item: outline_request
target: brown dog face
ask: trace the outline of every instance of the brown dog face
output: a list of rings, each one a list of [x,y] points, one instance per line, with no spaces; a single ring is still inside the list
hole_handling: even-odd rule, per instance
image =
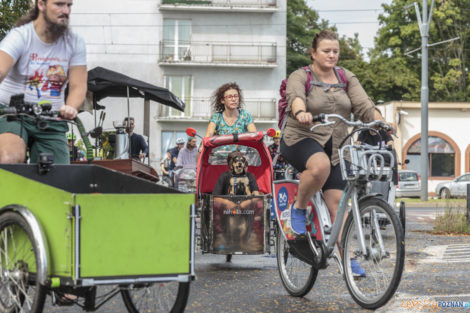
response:
[[[246,173],[248,165],[247,159],[242,155],[235,155],[230,161],[229,167],[230,167],[232,174],[237,175],[243,175]]]

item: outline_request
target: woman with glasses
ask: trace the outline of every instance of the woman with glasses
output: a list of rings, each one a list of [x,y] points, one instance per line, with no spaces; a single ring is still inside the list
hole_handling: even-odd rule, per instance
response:
[[[242,100],[242,96],[240,88],[236,83],[226,83],[218,88],[215,92],[212,98],[212,104],[213,108],[216,113],[212,115],[206,132],[205,137],[210,137],[215,135],[219,135],[235,133],[256,132],[256,128],[251,116],[248,112],[241,108]]]

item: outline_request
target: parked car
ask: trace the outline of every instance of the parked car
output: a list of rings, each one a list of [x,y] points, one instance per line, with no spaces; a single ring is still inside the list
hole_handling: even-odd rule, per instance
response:
[[[466,173],[450,181],[439,183],[436,187],[436,193],[440,198],[463,197],[467,196],[467,186],[470,182],[470,173]]]
[[[398,184],[396,190],[396,198],[405,197],[420,197],[421,191],[420,181],[418,173],[416,171],[408,170],[398,170]]]

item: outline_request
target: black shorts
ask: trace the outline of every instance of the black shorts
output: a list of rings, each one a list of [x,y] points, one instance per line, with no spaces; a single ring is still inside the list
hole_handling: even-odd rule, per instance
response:
[[[331,138],[323,148],[315,139],[307,138],[291,146],[287,146],[282,139],[280,145],[281,153],[284,157],[294,168],[300,172],[303,172],[306,168],[307,160],[314,154],[320,152],[325,152],[331,161],[332,149],[332,142]],[[322,189],[324,191],[330,189],[344,190],[346,186],[346,181],[342,179],[340,164],[334,166],[332,165],[330,170],[330,174]]]

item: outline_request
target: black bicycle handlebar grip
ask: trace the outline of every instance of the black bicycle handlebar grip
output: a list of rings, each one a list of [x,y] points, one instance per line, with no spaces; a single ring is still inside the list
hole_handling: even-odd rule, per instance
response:
[[[325,114],[323,113],[319,113],[321,114],[315,115],[313,117],[312,122],[324,122],[325,116]]]
[[[390,125],[385,122],[381,121],[379,125],[377,125],[383,129],[383,130],[388,131],[392,129]]]

